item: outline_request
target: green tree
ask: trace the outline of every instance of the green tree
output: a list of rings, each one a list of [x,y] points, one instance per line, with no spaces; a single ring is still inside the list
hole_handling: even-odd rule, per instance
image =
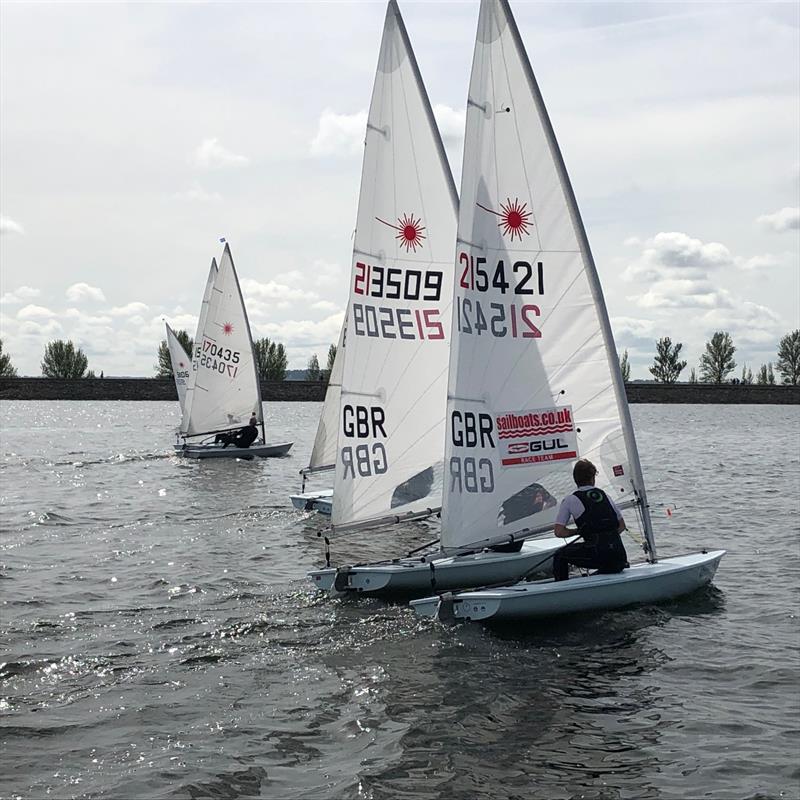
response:
[[[745,363],[742,367],[741,380],[741,384],[753,384],[754,380],[752,369],[748,367]]]
[[[769,364],[762,365],[757,375],[756,382],[760,385],[775,385],[775,378],[771,361]]]
[[[714,333],[710,341],[705,344],[706,350],[701,357],[701,377],[704,382],[713,383],[722,383],[726,378],[736,367],[736,363],[733,357],[736,349],[729,333],[719,331]]]
[[[319,381],[322,376],[317,355],[313,354],[311,358],[309,359],[307,369],[307,380],[312,381]]]
[[[158,362],[155,367],[156,373],[156,377],[164,378],[173,376],[173,372],[169,348],[166,339],[162,339],[158,349]],[[185,330],[179,330],[175,332],[176,337],[186,352],[190,359],[193,352],[193,340]]]
[[[49,378],[55,378],[74,379],[83,377],[88,365],[88,359],[80,348],[76,349],[71,341],[55,340],[46,345],[43,359],[41,363],[42,375]]]
[[[630,382],[630,365],[629,361],[628,350],[626,349],[623,354],[620,360],[620,367],[623,380],[626,383]]]
[[[800,328],[794,331],[785,335],[780,341],[778,351],[778,359],[776,365],[783,378],[783,382],[793,385],[800,383]]]
[[[697,379],[696,370],[693,366],[690,372],[689,383],[697,383]]]
[[[281,381],[285,380],[285,376],[288,365],[288,358],[283,344],[276,343],[265,337],[255,341],[253,345],[256,357],[257,368],[260,379],[265,380]]]
[[[681,371],[686,367],[687,361],[679,359],[682,343],[673,344],[670,337],[663,337],[656,342],[656,354],[653,366],[648,369],[657,382],[674,383],[679,376]]]
[[[327,364],[325,374],[325,379],[329,380],[331,375],[335,360],[337,352],[337,344],[331,344],[328,351],[327,360]]]
[[[0,377],[17,377],[17,370],[13,367],[9,353],[3,353],[3,348],[2,339],[0,339]]]

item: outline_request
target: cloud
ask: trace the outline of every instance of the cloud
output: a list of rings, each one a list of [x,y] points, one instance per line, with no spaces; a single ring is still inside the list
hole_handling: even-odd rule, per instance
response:
[[[733,264],[734,259],[727,247],[717,242],[705,243],[682,232],[662,232],[643,243],[635,238],[626,239],[625,246],[645,246],[639,258],[628,266],[622,276],[624,280],[634,280],[638,279],[652,281],[670,277],[696,278],[705,277],[708,271]]]
[[[112,307],[108,313],[113,316],[126,317],[145,313],[149,310],[149,306],[142,302],[134,301],[122,306],[118,306]]]
[[[247,302],[248,310],[250,306],[249,301],[253,299],[265,301],[282,301],[297,300],[312,301],[318,299],[316,293],[303,289],[297,289],[275,281],[270,281],[262,283],[253,279],[245,279],[241,281],[241,286]]]
[[[91,326],[100,325],[108,325],[112,323],[112,318],[109,316],[93,316],[74,308],[68,308],[63,313],[64,318],[75,321],[81,325]]]
[[[22,320],[40,318],[49,319],[57,316],[57,313],[45,307],[30,304],[17,311],[17,319]]]
[[[771,214],[764,215],[757,217],[757,222],[763,226],[775,232],[784,232],[788,230],[800,229],[800,208],[796,207],[785,207]]]
[[[66,299],[71,302],[79,302],[85,299],[102,302],[106,300],[104,293],[100,288],[90,286],[88,283],[80,282],[69,286],[66,291]]]
[[[352,114],[338,114],[330,109],[325,109],[320,116],[317,133],[310,145],[310,151],[313,156],[350,156],[357,155],[362,152],[367,122],[367,112],[363,110]]]
[[[447,143],[458,143],[462,141],[464,137],[466,118],[466,113],[465,109],[456,109],[444,104],[437,104],[432,107],[442,139]]]
[[[192,154],[191,161],[197,167],[208,169],[217,169],[229,167],[240,167],[249,163],[249,159],[244,156],[235,154],[220,144],[218,138],[209,138],[202,141]]]
[[[0,216],[0,235],[15,234],[24,235],[25,231],[22,225],[9,218],[4,216]]]
[[[0,297],[0,304],[6,304],[10,305],[19,304],[27,300],[37,297],[41,294],[40,290],[23,285],[12,292],[7,292]]]
[[[222,200],[222,195],[214,191],[208,191],[198,184],[194,184],[191,188],[182,192],[177,192],[175,195],[176,199],[187,200],[194,202],[217,202]]]

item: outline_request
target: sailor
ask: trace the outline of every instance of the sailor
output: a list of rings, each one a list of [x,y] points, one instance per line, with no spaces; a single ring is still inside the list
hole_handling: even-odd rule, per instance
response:
[[[247,448],[255,441],[258,436],[257,418],[255,412],[253,412],[249,421],[248,425],[235,432],[223,433],[217,434],[215,438],[215,443],[222,443],[224,448],[231,445],[241,448]]]
[[[554,529],[555,536],[562,538],[578,535],[584,541],[577,541],[565,546],[553,556],[554,577],[556,581],[568,580],[570,564],[580,567],[596,569],[602,574],[613,574],[621,572],[628,565],[626,552],[620,536],[626,527],[622,514],[612,500],[600,489],[595,487],[596,468],[589,460],[579,459],[573,468],[573,477],[577,490],[564,498],[558,512]],[[565,527],[571,518],[575,520],[578,529],[569,529]]]

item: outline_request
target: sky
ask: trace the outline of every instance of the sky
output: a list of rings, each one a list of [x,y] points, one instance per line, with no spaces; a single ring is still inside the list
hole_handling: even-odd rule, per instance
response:
[[[304,368],[314,352],[324,364],[328,346],[337,340],[346,302],[364,130],[385,12],[384,3],[0,3],[0,338],[20,374],[38,375],[45,343],[59,337],[80,344],[98,375],[153,375],[164,320],[193,334],[211,257],[221,255],[220,237],[230,242],[255,337],[267,336],[285,343],[291,368]],[[800,6],[796,3],[511,3],[556,132],[593,249],[619,350],[628,350],[634,378],[648,378],[658,337],[682,342],[689,373],[715,330],[731,332],[739,368],[774,361],[779,338],[800,326]],[[460,176],[465,102],[478,9],[478,2],[399,2],[457,180]]]

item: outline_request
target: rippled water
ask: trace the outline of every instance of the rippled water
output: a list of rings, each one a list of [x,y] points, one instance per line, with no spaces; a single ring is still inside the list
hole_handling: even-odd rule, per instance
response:
[[[800,408],[764,406],[633,406],[662,556],[707,546],[728,548],[713,587],[681,602],[513,628],[447,627],[417,618],[403,606],[325,600],[305,583],[305,570],[321,563],[320,518],[293,513],[287,499],[310,450],[320,404],[270,404],[267,425],[297,442],[289,458],[249,462],[184,462],[169,455],[177,412],[176,403],[3,402],[0,543],[0,797],[209,798],[800,798],[800,631],[797,606],[800,571]],[[393,544],[385,535],[336,545],[334,559],[382,555],[431,538],[432,526],[419,523]]]

